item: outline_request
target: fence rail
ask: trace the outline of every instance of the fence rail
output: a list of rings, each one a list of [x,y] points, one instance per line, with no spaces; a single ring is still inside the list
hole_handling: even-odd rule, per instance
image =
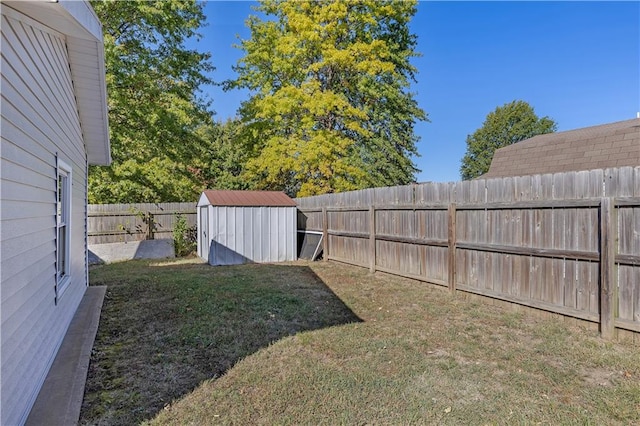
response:
[[[299,209],[298,227],[323,232],[324,258],[366,267],[371,270],[391,273],[449,288],[452,292],[463,292],[571,317],[598,324],[604,337],[625,336],[640,340],[640,167],[449,183],[433,183],[357,191],[296,199]]]
[[[184,216],[190,228],[196,226],[196,202],[192,203],[149,203],[127,204],[92,204],[88,206],[88,244],[97,244],[136,241],[150,239],[172,238],[174,226],[178,215]]]

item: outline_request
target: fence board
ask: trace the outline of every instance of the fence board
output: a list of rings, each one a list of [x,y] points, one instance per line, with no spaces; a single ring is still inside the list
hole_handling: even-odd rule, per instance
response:
[[[456,182],[449,182],[447,183],[434,183],[420,184],[415,186],[415,203],[419,204],[444,203],[448,203],[455,200]]]
[[[398,186],[373,189],[375,202],[377,204],[389,204],[393,205],[402,204],[409,204],[414,202],[414,185],[409,185],[407,186]]]
[[[633,317],[628,320],[633,321],[638,324],[640,324],[640,268],[633,268],[627,267],[630,276],[627,281],[628,285],[633,286],[632,290],[633,306]]]
[[[628,197],[640,194],[640,177],[638,176],[640,173],[640,166],[636,167],[631,167],[613,168],[605,169],[604,173],[605,179],[604,184],[605,192],[605,196],[610,197]]]
[[[309,212],[303,212],[299,210],[298,213],[298,229],[301,230],[318,231],[322,231],[323,218],[321,210],[317,211]]]
[[[640,253],[640,232],[636,231],[640,229],[640,207],[620,207],[618,210],[618,239],[619,243],[618,250],[619,254],[636,254]]]
[[[448,278],[448,251],[447,247],[434,247],[422,246],[419,250],[420,268],[420,275],[424,276],[427,281],[438,281],[447,282]]]
[[[634,321],[637,313],[637,293],[637,289],[631,283],[640,281],[640,275],[637,274],[638,268],[633,268],[622,264],[619,269],[619,274],[620,282],[618,304],[618,317],[621,319]]]
[[[564,287],[563,292],[563,306],[574,309],[580,310],[578,301],[579,293],[579,289],[577,283],[574,265],[576,261],[564,259],[563,258],[562,269]]]
[[[138,203],[134,204],[88,204],[88,216],[87,220],[88,234],[88,244],[97,244],[117,242],[137,241],[152,238],[172,238],[173,228],[176,221],[177,214],[182,214],[190,227],[194,227],[196,223],[196,203]],[[150,233],[149,222],[149,214],[153,215],[153,227]]]

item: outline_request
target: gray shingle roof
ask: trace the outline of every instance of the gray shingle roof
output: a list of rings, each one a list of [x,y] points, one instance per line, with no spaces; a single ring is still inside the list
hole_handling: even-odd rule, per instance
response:
[[[489,171],[481,178],[490,178],[586,170],[640,165],[640,118],[561,132],[540,135],[496,150]]]

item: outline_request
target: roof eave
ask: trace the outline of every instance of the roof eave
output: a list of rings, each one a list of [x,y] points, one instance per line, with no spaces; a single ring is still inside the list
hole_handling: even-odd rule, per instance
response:
[[[91,69],[89,74],[84,67],[82,72],[74,72],[72,48],[73,43],[80,41],[68,39],[69,47],[69,54],[74,81],[87,83],[75,85],[76,97],[78,104],[80,121],[83,125],[83,131],[89,164],[96,165],[109,165],[111,161],[110,142],[108,124],[107,97],[104,58],[104,48],[102,40],[95,42],[96,60],[96,67]],[[100,100],[100,107],[96,110],[96,99]]]
[[[89,164],[96,165],[109,165],[111,161],[107,106],[107,99],[102,26],[95,12],[86,1],[62,0],[55,1],[47,0],[32,0],[30,1],[2,1],[7,5],[34,19],[66,36],[67,47],[74,90]],[[82,71],[77,67],[81,62],[80,50],[82,50],[83,64]],[[88,62],[91,66],[87,67]]]

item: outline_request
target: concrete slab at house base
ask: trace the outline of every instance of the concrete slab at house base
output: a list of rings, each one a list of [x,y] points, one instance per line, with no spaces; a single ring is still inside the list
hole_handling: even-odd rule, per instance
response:
[[[89,264],[108,263],[137,259],[154,259],[175,258],[173,239],[158,239],[156,240],[148,240],[116,243],[92,244],[88,246],[89,252]]]
[[[33,425],[64,426],[78,424],[91,353],[98,327],[101,310],[107,286],[96,286],[87,288],[79,307],[74,316],[60,348],[27,420],[26,425]]]

